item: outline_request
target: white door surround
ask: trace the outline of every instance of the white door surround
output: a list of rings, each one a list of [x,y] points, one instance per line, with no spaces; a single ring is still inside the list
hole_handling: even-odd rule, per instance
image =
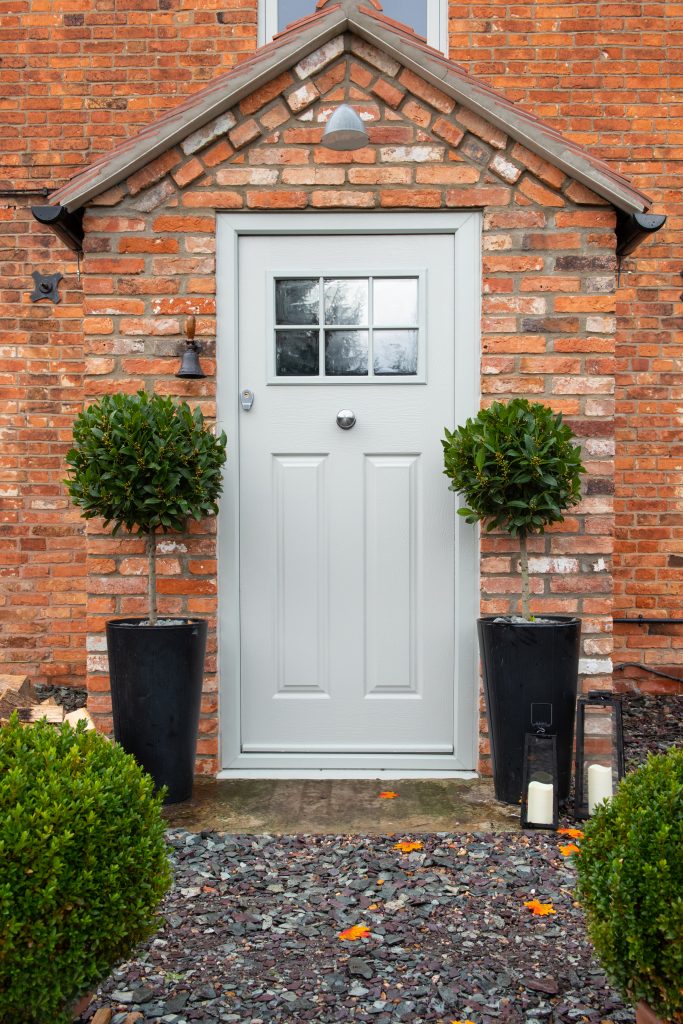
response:
[[[476,533],[459,518],[438,461],[442,431],[477,411],[479,390],[480,214],[246,214],[219,214],[217,226],[217,335],[218,421],[228,436],[228,460],[219,520],[219,667],[222,776],[299,776],[459,775],[476,769],[478,721],[475,624],[478,608]],[[335,421],[336,407],[355,408],[359,422],[350,431],[340,430]],[[240,407],[240,389],[253,388],[255,415]],[[318,530],[314,554],[304,541]]]

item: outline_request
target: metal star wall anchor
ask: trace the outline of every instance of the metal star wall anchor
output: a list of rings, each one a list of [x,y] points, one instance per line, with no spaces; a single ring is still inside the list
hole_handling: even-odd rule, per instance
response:
[[[52,274],[43,274],[38,271],[33,271],[32,274],[35,284],[34,289],[30,296],[31,302],[36,302],[44,299],[48,299],[56,304],[61,301],[58,289],[59,283],[62,279],[63,275],[59,272]]]

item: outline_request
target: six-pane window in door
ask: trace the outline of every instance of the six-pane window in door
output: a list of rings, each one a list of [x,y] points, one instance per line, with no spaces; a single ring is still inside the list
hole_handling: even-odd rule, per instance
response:
[[[420,285],[421,275],[352,277],[348,276],[328,276],[316,278],[309,275],[300,277],[274,276],[274,374],[276,378],[314,378],[321,382],[342,378],[374,381],[400,377],[416,379],[420,371]]]

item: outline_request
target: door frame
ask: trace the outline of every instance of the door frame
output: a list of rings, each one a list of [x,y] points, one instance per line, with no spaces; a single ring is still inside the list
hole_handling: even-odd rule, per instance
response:
[[[473,777],[477,765],[479,716],[476,620],[479,613],[479,584],[478,533],[460,517],[453,515],[460,571],[454,582],[454,633],[460,622],[454,681],[454,735],[456,755],[285,755],[242,753],[240,730],[241,691],[240,682],[239,438],[238,313],[239,279],[239,238],[244,235],[383,234],[451,234],[454,239],[454,294],[459,336],[466,340],[457,362],[454,384],[455,394],[464,402],[463,419],[478,412],[480,391],[481,255],[481,212],[451,212],[387,213],[376,211],[364,213],[218,213],[216,236],[217,327],[216,331],[217,423],[228,435],[228,452],[218,524],[218,652],[219,778],[249,777],[290,778]],[[353,769],[345,766],[350,758],[357,764]],[[291,758],[292,767],[281,767]]]

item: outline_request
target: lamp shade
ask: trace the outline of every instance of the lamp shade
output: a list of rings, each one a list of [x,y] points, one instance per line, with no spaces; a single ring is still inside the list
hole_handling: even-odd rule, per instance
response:
[[[348,151],[358,149],[368,145],[368,136],[364,125],[359,115],[350,105],[343,104],[334,112],[327,123],[323,134],[322,145],[329,149],[336,151]]]

